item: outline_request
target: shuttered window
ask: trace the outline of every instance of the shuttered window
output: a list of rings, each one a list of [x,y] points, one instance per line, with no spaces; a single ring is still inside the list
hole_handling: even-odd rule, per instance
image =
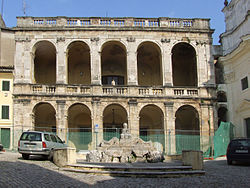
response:
[[[248,88],[248,78],[246,77],[241,80],[242,90],[244,90]]]
[[[10,81],[2,81],[2,91],[9,91],[10,89]]]
[[[9,106],[2,106],[2,119],[9,119]]]

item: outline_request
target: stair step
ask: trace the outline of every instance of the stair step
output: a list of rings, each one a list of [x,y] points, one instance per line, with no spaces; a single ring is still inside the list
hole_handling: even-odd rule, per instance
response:
[[[191,171],[193,167],[189,166],[134,166],[120,165],[114,166],[116,165],[102,165],[84,164],[75,164],[73,165],[68,165],[67,168],[73,168],[77,169],[91,171],[89,170],[101,171],[105,170],[110,171],[147,171],[155,171],[153,172],[160,171],[160,172],[167,171]]]
[[[108,171],[104,170],[102,171],[90,170],[86,170],[71,168],[60,168],[59,170],[74,172],[78,173],[82,173],[100,175],[121,176],[122,177],[143,177],[154,178],[173,177],[192,176],[198,176],[206,174],[204,173],[206,172],[201,170],[185,171],[169,171],[161,172],[143,171],[139,171],[141,172],[135,171]]]

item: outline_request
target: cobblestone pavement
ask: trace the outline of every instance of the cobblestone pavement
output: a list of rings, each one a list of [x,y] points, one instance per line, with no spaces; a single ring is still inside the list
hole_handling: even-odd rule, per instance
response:
[[[206,174],[205,176],[173,178],[131,178],[115,177],[95,175],[84,175],[86,174],[59,171],[57,166],[52,163],[51,162],[38,157],[34,157],[29,160],[23,160],[20,154],[12,152],[0,152],[0,187],[6,188],[7,187],[13,187],[17,188],[22,187],[62,187],[103,187],[107,188],[120,187],[128,188],[133,187],[137,188],[141,187],[145,188],[152,187],[189,187],[224,187],[228,188],[233,187],[241,188],[246,187],[250,187],[250,165],[237,165],[227,166],[225,158],[221,158],[211,161],[205,161],[205,168]]]

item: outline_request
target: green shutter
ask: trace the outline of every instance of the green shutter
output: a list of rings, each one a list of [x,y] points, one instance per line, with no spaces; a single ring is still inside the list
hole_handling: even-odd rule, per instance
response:
[[[9,119],[9,106],[2,106],[2,119]]]
[[[8,81],[3,81],[2,84],[2,91],[9,91],[10,89],[10,82]]]

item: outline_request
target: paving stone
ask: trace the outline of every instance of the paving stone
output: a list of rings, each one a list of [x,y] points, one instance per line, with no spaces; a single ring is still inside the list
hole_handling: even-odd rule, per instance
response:
[[[22,187],[47,187],[45,188],[56,187],[108,187],[137,188],[144,187],[142,188],[153,187],[193,187],[230,187],[249,187],[250,183],[250,165],[236,165],[228,166],[225,158],[218,158],[217,160],[209,161],[205,161],[204,165],[206,173],[204,176],[173,178],[139,178],[117,177],[94,175],[89,175],[63,171],[59,171],[59,168],[49,161],[38,157],[32,157],[31,160],[23,160],[20,154],[11,152],[0,152],[0,187]]]

